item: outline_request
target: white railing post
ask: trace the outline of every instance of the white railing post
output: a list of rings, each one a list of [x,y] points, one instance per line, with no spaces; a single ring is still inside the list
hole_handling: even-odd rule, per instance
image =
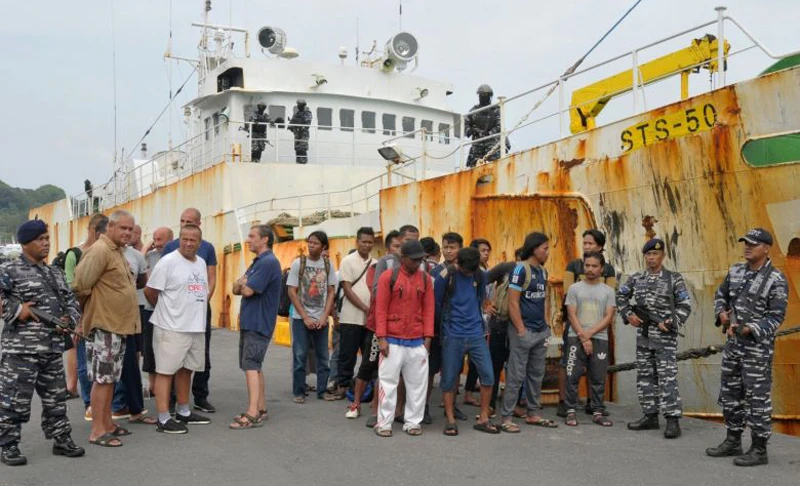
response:
[[[331,194],[329,191],[326,195],[327,203],[327,219],[330,220],[331,218]]]
[[[500,113],[500,155],[502,159],[507,155],[506,146],[506,137],[505,114],[505,104],[506,96],[499,96],[498,101]]]
[[[633,81],[632,85],[633,107],[633,114],[635,115],[637,112],[637,102],[638,80],[638,54],[635,49],[632,53],[632,71]]]
[[[249,133],[248,140],[248,158],[249,162],[253,162],[252,158],[253,134],[253,125],[251,122],[248,127],[248,135]]]
[[[423,127],[422,130],[422,178],[424,181],[427,177],[427,162],[428,156],[427,152],[428,146],[428,135],[427,128]]]
[[[459,171],[464,170],[465,163],[464,156],[464,143],[465,129],[464,125],[465,117],[462,113],[460,116],[459,132],[460,130],[459,139]]]
[[[718,31],[717,40],[718,45],[717,62],[718,88],[724,87],[726,82],[725,67],[724,63],[725,49],[724,24],[726,8],[725,6],[719,6],[715,8],[718,17],[717,24]]]
[[[276,126],[275,135],[275,159],[276,163],[280,162],[280,158],[279,160],[280,154],[279,150],[280,142],[279,143],[280,136],[280,131]]]

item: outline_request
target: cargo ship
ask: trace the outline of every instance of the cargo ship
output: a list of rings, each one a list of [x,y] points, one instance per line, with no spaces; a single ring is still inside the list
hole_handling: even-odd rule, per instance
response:
[[[684,350],[721,344],[725,339],[714,325],[713,296],[729,265],[742,258],[738,237],[754,226],[766,227],[776,238],[770,257],[789,280],[789,310],[783,329],[800,325],[800,109],[800,54],[774,54],[721,6],[709,21],[598,64],[571,72],[514,97],[496,99],[501,115],[501,132],[488,136],[500,158],[466,169],[466,156],[475,141],[464,137],[464,115],[447,106],[453,85],[413,75],[421,45],[411,33],[392,35],[381,51],[376,44],[352,62],[345,47],[338,51],[339,63],[304,62],[287,43],[287,34],[278,27],[263,27],[255,35],[260,52],[253,54],[248,30],[202,21],[198,59],[185,59],[196,68],[198,93],[184,108],[187,141],[151,156],[145,150],[120,164],[107,184],[29,211],[51,225],[52,256],[83,241],[90,213],[121,208],[134,213],[146,239],[159,226],[177,227],[181,210],[189,206],[201,210],[203,235],[218,251],[218,290],[212,301],[213,325],[236,330],[239,304],[230,287],[252,258],[242,243],[248,227],[255,223],[271,224],[281,240],[273,249],[285,267],[304,250],[303,236],[319,228],[331,235],[330,256],[336,264],[353,248],[355,230],[364,225],[385,233],[407,223],[438,239],[447,231],[459,231],[466,239],[481,237],[493,242],[492,263],[509,260],[527,232],[539,230],[551,236],[549,312],[553,336],[561,336],[564,268],[580,255],[582,231],[596,227],[608,234],[607,254],[622,280],[645,266],[640,249],[646,240],[658,235],[667,241],[667,267],[683,273],[692,296],[693,312],[679,345]],[[778,338],[772,370],[775,430],[800,435],[800,333]],[[687,415],[718,418],[719,355],[680,362],[679,381]],[[305,100],[314,117],[309,127],[307,164],[296,164],[295,141],[288,122],[298,98]],[[642,92],[645,87],[671,77],[681,77],[680,99],[662,106],[645,108]],[[753,48],[770,59],[746,80],[727,85],[725,67]],[[634,361],[634,332],[618,321],[613,328],[612,363]],[[618,373],[608,384],[609,399],[624,404],[636,403],[634,373]],[[507,140],[549,123],[550,141],[509,153]],[[626,96],[634,101],[633,112],[607,122],[597,119],[603,109]],[[714,85],[707,91],[689,97],[688,80],[697,71],[709,72]],[[248,122],[261,102],[272,120],[261,135]],[[513,127],[505,116],[513,103],[534,108]],[[657,58],[650,50],[671,42],[684,42],[682,48]],[[725,30],[742,33],[752,46],[729,46]],[[545,399],[555,400],[556,372],[548,371]],[[282,322],[273,337],[278,344],[289,344],[288,326]],[[558,359],[560,339],[551,341],[549,358]],[[610,76],[600,75],[619,63],[629,66]],[[254,144],[261,141],[264,149],[258,162],[253,157]],[[535,111],[549,95],[553,111]],[[568,102],[568,90],[587,77],[592,82],[574,89]]]

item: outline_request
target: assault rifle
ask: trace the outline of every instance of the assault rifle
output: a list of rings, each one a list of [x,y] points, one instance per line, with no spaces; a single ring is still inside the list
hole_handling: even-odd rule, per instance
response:
[[[715,321],[715,327],[722,327],[722,333],[726,335],[730,327],[734,325],[734,332],[736,336],[742,338],[743,334],[742,333],[744,326],[739,325],[734,309],[730,309],[729,314],[729,319],[727,324],[723,324],[718,314]]]
[[[30,312],[37,317],[40,322],[54,329],[63,332],[65,331],[84,339],[86,338],[69,327],[69,325],[60,318],[43,310],[34,307],[30,307]]]
[[[649,327],[657,327],[662,322],[666,322],[659,319],[648,310],[643,307],[634,304],[631,308],[632,313],[638,317],[642,322],[642,331],[645,338],[649,335]],[[682,337],[686,336],[677,330],[677,326],[673,326],[671,320],[666,327],[671,328],[671,331]]]

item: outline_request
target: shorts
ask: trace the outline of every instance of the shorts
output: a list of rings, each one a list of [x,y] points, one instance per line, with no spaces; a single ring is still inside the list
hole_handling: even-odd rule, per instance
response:
[[[373,331],[366,329],[365,336],[361,350],[362,354],[362,358],[357,375],[358,379],[369,382],[377,377],[380,353],[379,348],[378,341]]]
[[[442,351],[441,338],[437,336],[432,339],[431,342],[429,354],[429,379],[431,378],[441,371],[442,367]]]
[[[477,370],[481,386],[494,386],[494,376],[488,344],[483,336],[469,337],[459,337],[445,336],[442,342],[442,365],[440,382],[442,390],[446,392],[455,391],[458,385],[458,377],[464,367],[464,355],[468,355]]]
[[[255,331],[241,330],[239,344],[239,365],[241,370],[246,371],[261,371],[265,355],[269,344],[270,338],[267,337]]]
[[[156,372],[163,375],[173,375],[183,368],[193,371],[205,371],[205,332],[180,332],[169,330],[154,326],[153,333],[153,350],[156,364]]]
[[[148,373],[156,373],[156,364],[153,347],[153,339],[154,325],[148,321],[153,312],[149,310],[143,310],[144,316],[142,323],[142,371]]]
[[[126,336],[95,328],[91,333],[86,343],[86,353],[88,364],[87,370],[88,378],[92,381],[101,384],[112,384],[118,382],[121,376],[126,346]]]

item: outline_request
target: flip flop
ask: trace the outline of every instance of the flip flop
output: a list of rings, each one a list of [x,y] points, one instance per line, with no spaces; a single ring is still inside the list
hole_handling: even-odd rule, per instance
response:
[[[388,429],[383,430],[375,428],[375,434],[380,437],[385,438],[392,437],[392,430]]]
[[[122,437],[132,435],[132,432],[122,427],[117,425],[115,429],[111,432],[109,434],[115,437]]]
[[[443,434],[447,436],[457,436],[459,433],[457,423],[453,422],[454,423],[447,423],[443,431]]]
[[[512,422],[504,422],[500,424],[500,430],[503,432],[516,434],[521,432],[521,430],[519,426]]]
[[[142,414],[137,418],[134,419],[132,415],[128,421],[133,424],[156,425],[158,420],[153,417],[150,417],[146,415]]]
[[[578,425],[578,422],[576,417],[576,413],[574,411],[572,412],[568,412],[566,415],[565,420],[565,424],[568,426],[574,427]]]
[[[539,420],[533,421],[526,419],[526,424],[536,426],[547,428],[557,428],[558,424],[551,420],[543,418],[539,418]]]
[[[595,422],[594,423],[604,427],[609,427],[613,426],[613,422],[605,416],[600,413],[598,413],[593,415],[592,422]]]
[[[418,436],[422,435],[422,431],[421,427],[411,427],[403,431],[408,435],[411,436]]]
[[[500,434],[500,431],[497,426],[489,421],[484,422],[480,422],[473,425],[473,429],[482,432],[490,434]]]
[[[94,440],[89,440],[89,444],[96,445],[102,447],[115,448],[123,446],[123,443],[116,437],[111,433],[106,433]],[[116,444],[111,442],[116,441]]]

